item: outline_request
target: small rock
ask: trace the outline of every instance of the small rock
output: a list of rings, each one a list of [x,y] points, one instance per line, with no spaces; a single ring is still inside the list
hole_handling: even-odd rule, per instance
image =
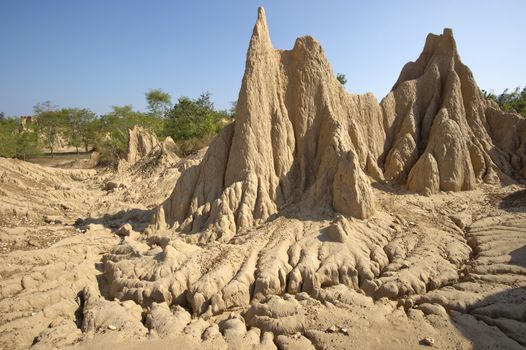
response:
[[[127,223],[119,227],[119,228],[115,233],[120,236],[123,237],[132,235],[133,229],[131,225]]]
[[[434,338],[428,337],[424,337],[420,342],[421,345],[429,346],[433,346],[435,342]]]
[[[326,331],[328,333],[334,333],[338,331],[338,327],[337,329],[336,325],[333,325],[329,327]]]
[[[108,329],[111,330],[115,330],[118,328],[116,326],[112,325],[108,325]]]
[[[48,215],[45,215],[44,218],[45,223],[52,224],[62,224],[62,220],[61,218]]]
[[[345,335],[349,335],[348,329],[346,328],[340,328],[340,333],[344,334]]]
[[[103,187],[103,190],[108,191],[110,191],[118,187],[118,184],[116,182],[108,181],[110,182],[106,182]]]
[[[60,203],[60,207],[65,211],[72,211],[72,208],[71,207],[67,205],[62,203],[61,205]]]

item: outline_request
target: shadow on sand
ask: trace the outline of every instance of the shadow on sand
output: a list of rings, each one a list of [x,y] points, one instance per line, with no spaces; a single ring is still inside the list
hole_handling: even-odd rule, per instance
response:
[[[91,224],[99,224],[110,229],[114,232],[123,225],[129,223],[135,232],[143,232],[152,221],[154,210],[152,209],[139,209],[135,208],[133,209],[120,211],[113,214],[106,214],[100,217],[94,218],[78,219],[75,223],[75,227],[82,229]]]
[[[510,259],[503,264],[514,265],[501,272],[497,272],[493,279],[485,283],[493,286],[498,292],[487,296],[469,307],[466,313],[451,312],[451,319],[464,336],[471,340],[473,349],[477,350],[488,349],[526,349],[526,245],[509,252]],[[526,188],[508,195],[501,200],[499,208],[512,212],[519,213],[526,212]],[[517,234],[525,234],[519,230]],[[485,276],[477,276],[484,280]]]
[[[520,287],[506,290],[490,295],[470,306],[467,313],[451,312],[450,316],[454,325],[460,330],[462,334],[472,342],[473,349],[477,350],[488,349],[526,349],[526,287]]]
[[[507,211],[514,212],[526,212],[526,189],[523,189],[510,194],[504,197],[499,204],[499,208]]]

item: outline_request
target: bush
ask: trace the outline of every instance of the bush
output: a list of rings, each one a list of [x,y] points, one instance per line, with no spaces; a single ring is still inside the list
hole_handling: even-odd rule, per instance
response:
[[[521,91],[521,87],[517,87],[513,92],[509,92],[508,93],[509,89],[505,89],[502,94],[498,95],[482,90],[483,94],[486,99],[495,101],[499,105],[502,110],[509,112],[519,113],[524,117],[526,117],[526,86]]]
[[[198,99],[193,100],[187,97],[181,97],[173,108],[168,114],[165,124],[164,135],[172,137],[179,146],[183,156],[187,155],[195,151],[208,145],[212,138],[228,123],[231,117],[227,112],[215,110],[213,104],[210,100],[210,93],[202,93]]]
[[[38,135],[34,126],[23,126],[19,118],[11,119],[5,118],[0,121],[0,157],[13,157],[25,160],[30,157],[41,153]]]

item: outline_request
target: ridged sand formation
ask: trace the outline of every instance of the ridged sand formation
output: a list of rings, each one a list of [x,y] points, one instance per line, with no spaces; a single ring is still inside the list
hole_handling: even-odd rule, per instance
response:
[[[349,95],[337,80],[318,42],[310,36],[298,38],[292,50],[274,50],[270,39],[263,9],[259,11],[249,47],[234,123],[225,127],[208,148],[191,159],[178,160],[169,149],[175,147],[169,139],[162,144],[144,130],[131,130],[128,156],[114,173],[85,170],[52,170],[19,161],[0,159],[0,214],[15,213],[1,225],[0,243],[19,234],[34,238],[44,224],[30,221],[40,219],[47,206],[56,206],[56,217],[47,217],[45,229],[67,237],[48,248],[18,252],[9,244],[0,267],[0,344],[6,348],[86,346],[92,348],[157,348],[170,347],[216,349],[416,349],[425,344],[440,348],[484,348],[519,349],[526,345],[526,251],[526,195],[520,184],[526,175],[526,118],[503,112],[495,104],[484,99],[469,69],[461,63],[451,29],[440,35],[429,34],[421,57],[405,66],[391,92],[379,104],[373,94]],[[42,195],[48,177],[59,179],[65,185]],[[32,200],[32,211],[23,212],[21,203]]]
[[[318,42],[310,36],[298,38],[292,50],[275,50],[270,40],[264,10],[260,9],[247,54],[246,67],[237,105],[235,123],[224,130],[216,139],[200,165],[185,172],[161,210],[167,225],[181,232],[215,231],[209,239],[221,238],[228,241],[239,229],[254,227],[292,205],[364,219],[374,214],[375,202],[367,175],[374,179],[406,184],[409,190],[429,195],[441,191],[472,190],[481,182],[496,183],[499,176],[523,174],[526,170],[526,123],[523,118],[501,112],[494,104],[484,99],[469,69],[460,60],[451,30],[445,29],[442,35],[429,35],[422,53],[417,60],[406,65],[391,92],[378,104],[373,95],[349,95],[337,80]]]
[[[344,285],[377,299],[387,297],[394,300],[435,290],[461,280],[471,253],[469,243],[455,225],[431,225],[421,213],[406,221],[388,213],[393,207],[379,206],[370,181],[382,181],[406,184],[409,189],[428,195],[443,191],[471,190],[484,182],[494,183],[520,173],[525,165],[523,134],[514,132],[525,120],[514,115],[501,112],[483,99],[469,69],[461,63],[450,29],[439,36],[429,34],[424,51],[417,62],[407,64],[392,91],[379,105],[372,95],[348,95],[336,79],[318,43],[309,36],[298,39],[291,51],[273,50],[263,12],[260,8],[248,51],[245,74],[240,92],[235,122],[223,130],[208,149],[201,163],[186,170],[180,177],[170,198],[159,208],[149,241],[152,247],[118,246],[105,257],[105,272],[113,298],[134,300],[140,304],[163,303],[189,306],[194,314],[214,315],[274,295],[305,292],[319,300],[330,286]],[[504,146],[493,126],[495,117],[516,125],[507,133],[516,139]],[[221,244],[195,246],[196,241],[204,242],[217,241]],[[273,327],[273,333],[293,333]]]

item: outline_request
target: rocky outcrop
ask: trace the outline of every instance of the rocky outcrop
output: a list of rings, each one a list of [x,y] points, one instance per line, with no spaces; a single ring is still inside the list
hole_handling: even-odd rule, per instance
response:
[[[154,133],[140,126],[136,125],[133,128],[128,130],[128,144],[125,158],[120,160],[118,167],[118,171],[124,171],[137,164],[144,165],[138,163],[147,163],[153,160],[161,160],[165,164],[176,164],[179,160],[176,154],[177,146],[171,137],[167,137],[164,141],[160,142]]]
[[[485,129],[483,111],[484,101],[469,69],[460,62],[451,30],[445,29],[442,35],[429,34],[423,52],[417,60],[406,65],[392,90],[381,103],[388,126],[388,136],[386,142],[390,147],[384,162],[384,176],[389,180],[405,182],[409,174],[408,189],[429,194],[442,190],[470,190],[492,172],[492,162],[486,151],[490,143],[490,139]],[[433,178],[438,178],[438,184],[429,185],[428,181],[435,182]]]
[[[382,150],[383,133],[380,109],[373,95],[349,96],[336,78],[318,42],[310,36],[299,38],[291,51],[276,50],[272,47],[263,9],[259,9],[258,19],[253,32],[247,56],[246,67],[237,105],[235,124],[226,127],[211,145],[201,164],[184,173],[164,208],[168,224],[188,233],[211,228],[226,238],[241,228],[247,228],[263,222],[286,206],[298,204],[327,212],[337,211],[360,218],[366,218],[374,212],[374,201],[368,178],[362,173],[368,162],[376,166],[376,159]]]
[[[133,129],[129,129],[127,157],[126,158],[127,161],[132,164],[149,154],[153,149],[159,145],[159,142],[154,134],[150,132],[139,126],[135,125]]]
[[[443,190],[459,191],[473,189],[478,182],[497,182],[497,173],[512,175],[524,167],[524,148],[518,140],[520,132],[516,134],[510,124],[514,125],[524,119],[518,116],[501,112],[484,99],[469,68],[461,62],[451,30],[446,28],[442,35],[429,34],[423,52],[415,62],[408,63],[403,69],[398,80],[391,91],[381,102],[386,129],[386,151],[383,156],[384,175],[387,180],[403,183],[407,182],[408,189],[428,195]],[[503,141],[501,130],[507,129],[509,142]],[[512,170],[509,166],[511,157],[517,162]],[[503,128],[502,123],[509,127]]]
[[[496,164],[503,172],[515,178],[526,178],[526,119],[516,114],[502,112],[496,104],[489,103],[485,110],[485,114],[490,134],[495,147],[491,149],[490,153]]]
[[[157,227],[172,227],[182,232],[214,231],[206,237],[228,239],[238,230],[258,225],[286,208],[297,207],[331,215],[335,212],[362,219],[372,216],[375,206],[369,178],[404,185],[411,191],[429,195],[442,191],[472,190],[481,182],[496,183],[500,178],[525,174],[524,120],[516,115],[503,113],[483,98],[470,70],[461,62],[451,30],[446,28],[442,35],[429,34],[423,52],[416,61],[406,64],[391,92],[378,104],[373,95],[349,95],[336,79],[319,43],[310,36],[298,38],[292,50],[275,50],[270,40],[263,9],[259,9],[247,56],[245,72],[238,100],[235,123],[226,127],[214,141],[200,164],[187,170],[180,178],[171,196],[159,211]]]

